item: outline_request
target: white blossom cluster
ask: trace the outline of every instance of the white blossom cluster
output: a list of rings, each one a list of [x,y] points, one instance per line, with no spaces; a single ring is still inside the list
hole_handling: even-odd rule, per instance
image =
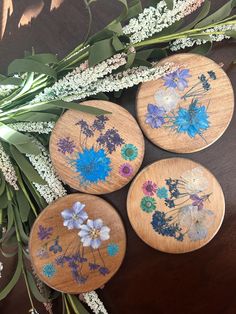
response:
[[[50,134],[55,125],[55,122],[51,121],[47,122],[23,122],[8,124],[9,127],[15,130],[22,132],[34,133],[43,134]]]
[[[44,91],[34,98],[32,102],[33,103],[58,99],[64,100],[66,96],[71,96],[75,94],[82,93],[86,87],[88,85],[95,82],[99,79],[102,78],[126,63],[126,59],[127,55],[124,53],[120,53],[98,64],[93,67],[88,67],[88,61],[85,62],[57,82],[53,86],[44,89]]]
[[[95,314],[108,314],[107,310],[105,309],[104,305],[100,299],[95,291],[91,291],[91,292],[81,294],[86,302],[91,309]]]
[[[6,182],[10,184],[15,190],[17,190],[19,189],[17,183],[17,176],[14,168],[10,160],[10,158],[6,153],[1,143],[0,144],[0,169],[4,177]]]
[[[51,159],[49,153],[41,143],[35,139],[33,139],[33,142],[38,145],[39,148],[41,152],[39,155],[26,154],[26,155],[29,159],[31,163],[42,178],[43,179],[45,180],[47,184],[43,185],[33,182],[33,183],[40,194],[45,199],[47,203],[50,203],[58,198],[63,196],[66,195],[66,191],[63,186],[56,173],[53,167]]]
[[[174,71],[177,67],[172,63],[167,63],[163,65],[150,68],[144,66],[136,67],[129,69],[119,73],[107,76],[104,78],[99,80],[95,83],[89,85],[83,93],[67,97],[65,100],[67,101],[71,101],[85,98],[90,96],[95,95],[101,92],[111,92],[129,88],[139,84],[139,83],[157,79],[164,75]]]
[[[134,44],[142,41],[150,37],[175,23],[176,22],[182,19],[186,16],[190,14],[200,7],[205,0],[174,0],[173,5],[173,9],[168,9],[167,5],[165,0],[161,0],[155,7],[149,7],[143,10],[143,12],[139,14],[137,18],[132,18],[127,25],[123,27],[123,32],[130,37],[132,43]]]
[[[225,34],[225,32],[230,31],[236,31],[236,24],[231,24],[226,25],[221,25],[210,28],[204,31],[205,35],[209,35],[209,39],[203,38],[204,39],[199,38],[195,39],[189,38],[178,39],[171,43],[170,50],[174,51],[178,51],[178,50],[192,47],[195,45],[200,45],[204,44],[209,41],[214,42],[219,42],[225,39],[230,39],[230,36]],[[213,33],[217,32],[216,33],[220,32],[222,34],[211,34]]]
[[[16,89],[16,86],[14,85],[0,85],[0,99],[1,99],[8,96],[9,95]]]

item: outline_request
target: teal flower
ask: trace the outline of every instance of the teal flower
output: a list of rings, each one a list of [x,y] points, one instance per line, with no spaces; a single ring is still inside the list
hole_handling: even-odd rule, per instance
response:
[[[44,275],[49,278],[53,277],[55,275],[56,271],[56,270],[53,264],[51,263],[47,264],[46,263],[43,267],[43,271],[42,269]]]
[[[113,256],[117,255],[117,254],[119,251],[119,247],[118,245],[114,243],[110,243],[107,247],[107,252],[109,256]]]
[[[129,161],[135,160],[138,155],[138,150],[136,146],[132,144],[126,144],[122,147],[121,151],[122,157],[126,160],[131,160]]]
[[[146,213],[150,213],[156,209],[156,202],[154,198],[149,196],[144,196],[146,197],[143,197],[141,201],[141,205],[140,205],[143,211],[148,212]]]
[[[160,187],[162,188],[158,188],[156,193],[158,198],[163,199],[169,198],[168,197],[168,192],[166,188],[164,187]]]

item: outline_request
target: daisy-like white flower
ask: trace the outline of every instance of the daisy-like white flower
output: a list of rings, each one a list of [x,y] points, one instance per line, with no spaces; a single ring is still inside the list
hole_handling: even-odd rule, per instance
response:
[[[84,247],[88,247],[89,246],[94,249],[98,249],[103,241],[108,240],[110,237],[109,232],[110,234],[110,228],[106,226],[104,226],[102,219],[100,219],[92,220],[88,219],[86,224],[81,225],[80,227],[81,231],[78,234],[80,237]]]
[[[88,214],[84,211],[85,205],[78,201],[74,203],[71,209],[66,209],[61,212],[61,215],[64,220],[63,225],[69,229],[69,230],[74,229],[79,229],[84,221],[88,218]]]
[[[176,107],[180,100],[180,96],[176,91],[174,88],[169,88],[167,89],[161,89],[156,92],[154,96],[157,104],[158,106],[163,108],[166,112],[170,112],[172,110]]]
[[[186,230],[189,237],[191,241],[196,241],[204,239],[207,237],[209,228],[212,224],[214,221],[215,216],[213,212],[209,210],[205,209],[198,210],[198,206],[188,205],[189,206],[185,206],[180,209],[179,218],[179,226],[180,226],[182,230]]]
[[[202,169],[198,167],[196,167],[183,173],[181,177],[184,182],[184,186],[186,191],[192,195],[192,194],[196,194],[205,190],[208,186],[208,182],[206,178],[204,177]]]

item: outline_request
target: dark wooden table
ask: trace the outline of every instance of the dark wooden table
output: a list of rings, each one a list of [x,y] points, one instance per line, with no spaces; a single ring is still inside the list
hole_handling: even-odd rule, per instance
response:
[[[126,209],[126,197],[129,186],[103,197],[116,207],[123,219],[127,231],[128,243],[127,253],[123,265],[115,277],[98,293],[111,314],[236,314],[236,163],[236,121],[235,116],[227,131],[215,144],[200,152],[183,156],[201,163],[213,172],[218,179],[224,190],[226,201],[226,214],[222,227],[214,239],[203,248],[195,252],[182,255],[174,255],[161,253],[149,247],[136,236],[128,220]],[[18,29],[19,20],[24,10],[29,4],[42,2],[40,0],[15,0],[14,14],[9,18],[5,35],[0,44],[0,72],[4,72],[8,63],[14,58],[22,56],[25,50],[30,50],[33,45],[37,52],[52,52],[64,57],[85,35],[88,16],[82,0],[65,0],[64,4],[57,10],[50,12],[50,0],[44,0],[45,6],[38,18],[33,20],[30,26],[26,26]],[[20,281],[8,298],[0,303],[0,314],[20,314],[27,313],[30,307],[23,281]],[[120,7],[115,0],[102,0],[93,6],[94,20],[92,33],[100,29],[120,12]],[[227,72],[234,86],[236,85],[236,68],[229,65],[236,57],[235,43],[229,42],[216,46],[209,56],[214,60],[225,64],[224,68]],[[146,153],[142,167],[162,158],[171,157],[176,155],[159,149],[146,140]],[[134,114],[135,95],[136,89],[126,91],[118,103]],[[7,260],[0,257],[4,264],[3,277],[0,281],[0,287],[4,286],[10,278],[14,267],[14,260]],[[218,7],[226,2],[225,0],[214,0],[213,6]],[[54,313],[61,313],[61,308],[59,302],[54,305]],[[40,313],[46,313],[44,309],[39,307]]]

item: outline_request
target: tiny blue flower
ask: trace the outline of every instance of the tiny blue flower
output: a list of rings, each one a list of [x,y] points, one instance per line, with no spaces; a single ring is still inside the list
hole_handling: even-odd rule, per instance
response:
[[[51,263],[47,264],[46,263],[43,267],[43,270],[42,271],[45,276],[49,278],[51,278],[55,275],[56,271],[56,270],[53,264]]]
[[[59,238],[55,239],[54,243],[51,247],[50,245],[49,251],[51,251],[55,254],[59,253],[57,252],[62,252],[62,248],[58,243],[59,239],[57,239]]]
[[[168,192],[166,188],[164,187],[160,187],[162,188],[158,188],[156,193],[158,198],[163,199],[169,198],[168,197]]]
[[[104,276],[110,273],[109,269],[105,267],[100,267],[99,270],[100,274],[102,274]]]
[[[107,248],[107,252],[109,256],[114,256],[118,254],[119,250],[119,246],[117,244],[113,243],[112,243],[108,245]]]
[[[125,160],[129,160],[131,161],[135,160],[138,155],[138,150],[136,146],[132,144],[126,144],[122,147],[121,152],[122,156]]]

